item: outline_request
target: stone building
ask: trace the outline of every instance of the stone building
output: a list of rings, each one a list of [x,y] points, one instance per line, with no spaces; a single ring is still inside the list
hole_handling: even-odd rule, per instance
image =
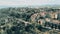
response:
[[[53,19],[57,19],[58,14],[53,12],[51,13],[50,14],[51,18]]]

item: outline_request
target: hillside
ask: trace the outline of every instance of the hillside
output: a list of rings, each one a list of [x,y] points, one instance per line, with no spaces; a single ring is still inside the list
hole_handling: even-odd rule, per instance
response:
[[[60,15],[60,9],[59,8],[57,9],[51,7],[52,8],[44,7],[44,8],[41,8],[39,7],[39,8],[19,7],[19,8],[16,7],[16,8],[9,7],[9,8],[2,8],[2,9],[0,9],[0,34],[60,34],[60,28],[59,27],[57,29],[59,29],[59,30],[57,30],[55,29],[56,27],[53,27],[50,29],[49,28],[41,27],[44,26],[44,24],[42,25],[38,23],[38,20],[44,20],[42,23],[45,21],[46,22],[45,24],[46,24],[47,27],[47,24],[46,24],[48,22],[45,20],[47,18],[51,19],[52,21],[49,22],[53,22],[53,26],[54,26],[55,22],[54,20],[59,21],[58,23],[60,23],[60,16],[57,17],[57,18],[52,18],[52,17],[50,17],[50,14],[52,14],[52,15],[56,13],[56,14],[59,14]],[[46,13],[46,17],[45,14],[42,13]],[[60,24],[58,24],[60,26]],[[53,13],[53,14],[52,14]],[[41,17],[42,16],[42,17]],[[53,22],[54,21],[54,22]],[[56,22],[57,23],[57,22]],[[56,24],[57,25],[57,24]]]

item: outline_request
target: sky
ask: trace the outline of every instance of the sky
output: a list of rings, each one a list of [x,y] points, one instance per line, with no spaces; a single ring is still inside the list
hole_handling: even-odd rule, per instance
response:
[[[60,0],[0,0],[0,6],[36,6],[45,5],[49,5],[50,4],[51,5],[56,4],[60,5]]]

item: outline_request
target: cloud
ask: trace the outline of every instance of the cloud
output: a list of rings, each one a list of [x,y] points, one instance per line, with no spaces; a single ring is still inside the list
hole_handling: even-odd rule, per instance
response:
[[[17,2],[7,1],[0,1],[0,5],[18,5],[18,3]]]
[[[0,5],[11,6],[23,6],[28,5],[26,6],[35,5],[39,5],[50,4],[60,4],[60,1],[59,3],[60,0],[4,0],[0,0]]]

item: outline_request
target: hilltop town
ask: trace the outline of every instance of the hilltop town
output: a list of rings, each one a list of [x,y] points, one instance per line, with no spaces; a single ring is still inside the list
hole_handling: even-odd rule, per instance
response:
[[[32,15],[31,18],[32,22],[36,22],[41,25],[43,25],[53,28],[57,28],[58,30],[58,26],[60,23],[60,12],[55,11],[57,12],[49,12],[43,11]],[[46,24],[45,25],[45,23],[46,23]],[[53,25],[52,26],[52,24],[53,24]]]

